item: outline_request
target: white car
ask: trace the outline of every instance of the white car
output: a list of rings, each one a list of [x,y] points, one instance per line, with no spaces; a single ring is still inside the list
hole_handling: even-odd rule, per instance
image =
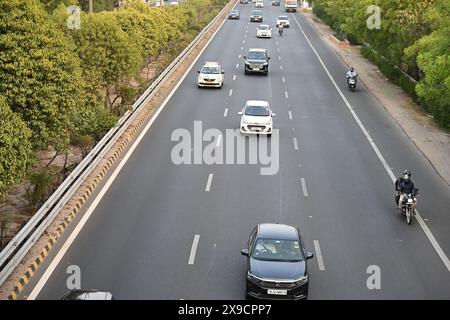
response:
[[[273,126],[272,117],[276,116],[275,115],[270,108],[268,101],[258,100],[247,100],[244,107],[238,114],[241,115],[240,128],[240,132],[245,135],[252,134],[262,134],[270,136],[272,134]]]
[[[287,16],[283,15],[280,16],[279,15],[276,21],[276,25],[278,28],[281,23],[285,28],[289,28],[290,24],[289,26],[289,20]]]
[[[264,5],[263,1],[259,0],[257,0],[255,4],[255,7],[259,8],[263,8],[264,6]]]
[[[201,70],[198,71],[199,75],[198,76],[198,87],[217,87],[222,88],[224,81],[224,71],[218,62],[207,61],[204,65]]]
[[[177,6],[179,4],[178,1],[179,0],[174,0],[176,1],[172,1],[168,4],[171,6]]]
[[[269,25],[261,24],[257,29],[257,37],[260,38],[271,38],[272,36],[272,30]]]

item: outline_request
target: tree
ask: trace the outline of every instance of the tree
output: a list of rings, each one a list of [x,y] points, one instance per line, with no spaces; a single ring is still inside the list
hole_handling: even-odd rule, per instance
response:
[[[79,85],[81,81],[81,75],[79,61],[69,41],[53,22],[37,0],[0,0],[0,95],[4,95],[8,104],[13,112],[17,113],[32,131],[31,141],[34,149],[44,149],[51,145],[58,150],[62,150],[66,148],[69,142],[69,130],[72,111],[80,104],[81,94]]]
[[[113,107],[110,97],[110,88],[121,84],[136,75],[141,61],[138,49],[132,39],[119,26],[113,12],[103,12],[90,15],[82,13],[81,22],[82,28],[71,30],[70,34],[76,47],[76,51],[80,59],[83,72],[83,78],[89,80],[87,84],[87,90],[95,95],[103,93],[108,107],[111,111]]]
[[[426,19],[431,24],[434,31],[417,41],[416,43],[405,50],[406,54],[410,56],[417,56],[417,61],[419,66],[423,72],[424,76],[422,80],[416,85],[416,92],[430,110],[438,122],[445,127],[450,128],[450,50],[450,0],[437,0],[433,6],[426,12]]]
[[[14,184],[19,183],[26,175],[28,165],[31,163],[32,155],[32,147],[30,142],[31,132],[17,114],[12,111],[6,102],[5,98],[0,96],[0,177],[0,202]]]

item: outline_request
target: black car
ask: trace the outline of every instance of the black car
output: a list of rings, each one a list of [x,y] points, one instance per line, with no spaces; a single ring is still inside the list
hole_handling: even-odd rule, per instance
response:
[[[266,49],[255,48],[251,48],[246,56],[242,57],[245,59],[245,74],[254,73],[263,73],[264,75],[268,75],[269,69],[269,61],[270,57],[269,57]]]
[[[248,0],[240,0],[240,4],[248,4]]]
[[[113,300],[113,297],[111,293],[106,291],[102,291],[91,289],[82,289],[84,290],[78,289],[80,290],[72,290],[65,294],[61,299],[62,300]]]
[[[228,16],[229,19],[239,19],[240,17],[239,11],[235,9],[233,10],[231,10]]]
[[[280,6],[280,0],[272,0],[272,6]]]
[[[262,22],[263,20],[263,15],[261,10],[253,10],[251,13],[250,18],[250,22]]]
[[[246,298],[269,299],[285,299],[294,300],[307,299],[309,281],[306,260],[311,259],[314,255],[305,250],[300,232],[298,228],[290,225],[265,223],[255,226],[252,230],[249,239],[248,248],[241,251],[241,254],[248,257],[247,265],[248,267],[246,285]]]

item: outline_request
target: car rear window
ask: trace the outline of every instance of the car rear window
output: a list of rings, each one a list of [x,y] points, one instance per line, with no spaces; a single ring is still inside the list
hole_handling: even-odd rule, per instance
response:
[[[301,249],[300,242],[296,240],[288,240],[266,239],[261,238],[257,240],[256,244],[253,251],[252,258],[259,260],[278,261],[295,262],[302,261],[303,257]]]

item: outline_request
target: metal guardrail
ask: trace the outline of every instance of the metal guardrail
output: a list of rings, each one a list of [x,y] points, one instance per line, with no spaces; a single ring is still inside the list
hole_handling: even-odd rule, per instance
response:
[[[234,2],[231,0],[219,13],[197,36],[175,59],[157,78],[135,102],[130,110],[123,115],[118,121],[117,125],[108,131],[105,135],[70,174],[50,197],[0,253],[0,284],[1,286],[56,217],[61,210],[99,163],[136,117],[142,109],[153,96],[156,91],[191,50],[199,41],[205,33],[209,31],[213,24],[218,21],[223,14]]]

